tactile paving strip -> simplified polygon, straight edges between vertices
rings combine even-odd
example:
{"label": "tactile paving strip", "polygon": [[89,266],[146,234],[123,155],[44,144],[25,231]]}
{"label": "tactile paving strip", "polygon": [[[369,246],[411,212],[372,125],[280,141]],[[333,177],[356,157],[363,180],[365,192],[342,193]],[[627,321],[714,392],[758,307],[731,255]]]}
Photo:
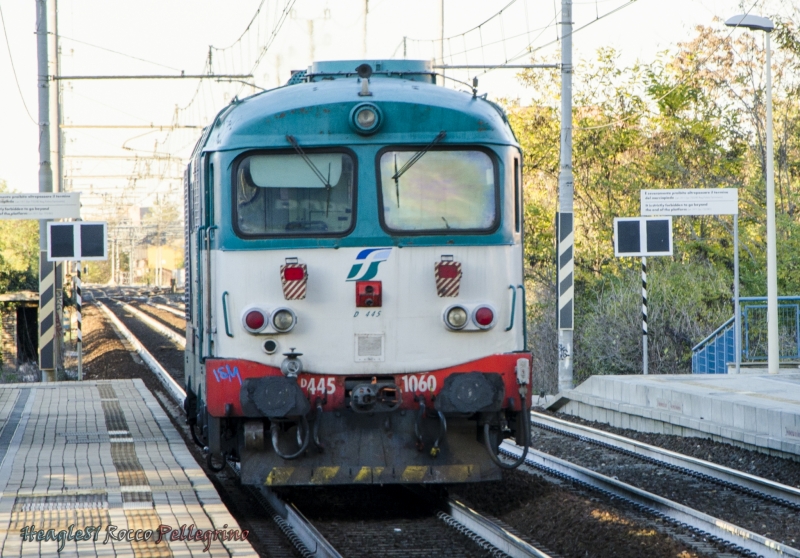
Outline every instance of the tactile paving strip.
{"label": "tactile paving strip", "polygon": [[[149,489],[149,483],[143,468],[136,455],[133,439],[128,436],[110,445],[112,460],[117,472],[122,492],[123,508],[130,529],[137,529],[157,531],[162,522],[159,516],[153,508],[152,493]],[[107,430],[117,434],[130,432],[129,428],[113,386],[98,384],[97,388],[100,395]],[[131,543],[135,556],[159,558],[173,556],[169,546],[162,544],[156,544],[152,539],[148,541],[135,541]],[[134,492],[125,491],[125,487],[136,487]]]}
{"label": "tactile paving strip", "polygon": [[112,443],[129,442],[133,443],[156,442],[164,441],[162,438],[154,437],[138,437],[134,438],[129,436],[123,436],[119,435],[115,436],[112,434],[80,432],[66,432],[64,433],[57,433],[57,436],[65,438],[66,443],[71,444]]}
{"label": "tactile paving strip", "polygon": [[108,503],[107,494],[88,493],[88,494],[51,495],[37,496],[21,496],[16,498],[12,512],[31,511],[58,510],[63,510],[108,509]]}

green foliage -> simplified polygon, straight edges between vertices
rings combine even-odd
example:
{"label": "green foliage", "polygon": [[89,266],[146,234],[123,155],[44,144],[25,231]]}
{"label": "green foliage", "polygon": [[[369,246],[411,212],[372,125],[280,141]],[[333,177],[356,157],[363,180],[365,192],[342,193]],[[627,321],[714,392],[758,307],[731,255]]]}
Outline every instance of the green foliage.
{"label": "green foliage", "polygon": [[[39,222],[28,220],[0,220],[0,293],[24,290],[38,291],[39,249]],[[0,181],[0,193],[7,193],[8,191],[5,181]]]}
{"label": "green foliage", "polygon": [[83,265],[87,273],[83,274],[82,281],[86,283],[106,283],[110,280],[111,272],[111,264],[110,260],[101,260],[88,262],[84,262]]}
{"label": "green foliage", "polygon": [[[641,371],[641,301],[638,259],[618,259],[613,256],[613,217],[639,215],[640,189],[737,187],[740,201],[740,248],[742,296],[765,296],[765,113],[762,47],[747,33],[733,35],[700,26],[695,37],[672,52],[662,53],[655,62],[624,68],[613,50],[603,48],[594,60],[578,64],[573,87],[573,169],[575,189],[575,237],[576,319],[574,364],[578,380],[599,373],[633,373]],[[726,216],[674,217],[675,257],[651,259],[650,370],[659,373],[690,373],[691,348],[732,315],[733,250],[731,218]],[[556,73],[533,70],[520,75],[523,82],[533,89],[533,104],[527,108],[508,103],[509,119],[525,151],[525,208],[527,273],[532,302],[528,317],[532,343],[544,357],[534,359],[546,372],[540,381],[552,391],[556,369],[554,308],[554,217],[556,210],[559,161],[559,80]],[[796,85],[800,59],[798,35],[790,23],[778,21],[778,49],[773,56],[775,170],[780,294],[800,294],[800,223],[796,214],[800,191],[800,89]]]}
{"label": "green foliage", "polygon": [[[679,261],[667,258],[648,258],[648,303],[649,361],[651,369],[659,373],[691,373],[691,347],[730,317],[730,287],[732,275],[717,269],[707,261]],[[584,290],[576,314],[576,320],[584,325],[576,331],[575,352],[582,357],[576,361],[575,377],[580,381],[599,371],[609,374],[640,374],[642,367],[642,318],[641,277],[638,269],[630,269],[617,276],[612,276],[595,282],[590,291]]]}

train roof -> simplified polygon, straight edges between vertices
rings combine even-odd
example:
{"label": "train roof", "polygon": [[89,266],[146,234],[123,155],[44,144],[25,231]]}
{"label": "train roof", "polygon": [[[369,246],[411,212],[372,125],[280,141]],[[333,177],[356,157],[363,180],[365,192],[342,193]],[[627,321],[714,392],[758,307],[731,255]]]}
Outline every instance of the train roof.
{"label": "train roof", "polygon": [[[290,147],[286,136],[293,136],[301,146],[317,147],[347,144],[428,143],[442,130],[446,132],[445,144],[481,143],[485,144],[518,145],[503,110],[484,97],[435,85],[436,75],[427,61],[398,60],[394,61],[369,61],[371,76],[368,81],[368,95],[364,95],[362,80],[356,70],[364,61],[317,62],[301,75],[295,74],[289,84],[232,103],[217,116],[203,143],[203,151],[219,151],[249,148]],[[372,134],[358,133],[351,123],[354,108],[366,102],[378,108],[381,115],[381,127]]]}

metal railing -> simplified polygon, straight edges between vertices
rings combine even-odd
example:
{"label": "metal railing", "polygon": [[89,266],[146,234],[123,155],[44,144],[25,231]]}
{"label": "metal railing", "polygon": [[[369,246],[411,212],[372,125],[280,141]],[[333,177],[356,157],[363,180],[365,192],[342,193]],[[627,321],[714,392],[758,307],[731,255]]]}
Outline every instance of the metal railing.
{"label": "metal railing", "polygon": [[732,317],[721,326],[692,349],[692,373],[717,374],[727,373],[727,363],[735,361],[735,346],[734,317]]}
{"label": "metal railing", "polygon": [[[711,374],[727,373],[729,364],[735,362],[736,346],[741,347],[741,360],[742,364],[767,362],[767,342],[766,297],[742,297],[740,300],[742,329],[741,338],[737,343],[734,327],[734,317],[731,318],[692,349],[692,373]],[[800,361],[800,296],[780,296],[778,308],[780,361]]]}

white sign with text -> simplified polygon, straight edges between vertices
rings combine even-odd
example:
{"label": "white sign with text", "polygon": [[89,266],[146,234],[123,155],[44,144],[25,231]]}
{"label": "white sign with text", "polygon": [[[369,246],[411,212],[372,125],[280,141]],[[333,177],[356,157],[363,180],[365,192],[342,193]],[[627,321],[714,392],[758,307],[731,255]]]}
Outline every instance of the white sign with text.
{"label": "white sign with text", "polygon": [[0,219],[29,219],[33,220],[50,219],[80,218],[80,193],[76,192],[68,193],[6,193],[0,194]]}
{"label": "white sign with text", "polygon": [[710,188],[708,189],[675,189],[653,190],[641,190],[641,207],[640,214],[644,216],[671,216],[684,215],[689,216],[712,215],[738,215],[738,188]]}

